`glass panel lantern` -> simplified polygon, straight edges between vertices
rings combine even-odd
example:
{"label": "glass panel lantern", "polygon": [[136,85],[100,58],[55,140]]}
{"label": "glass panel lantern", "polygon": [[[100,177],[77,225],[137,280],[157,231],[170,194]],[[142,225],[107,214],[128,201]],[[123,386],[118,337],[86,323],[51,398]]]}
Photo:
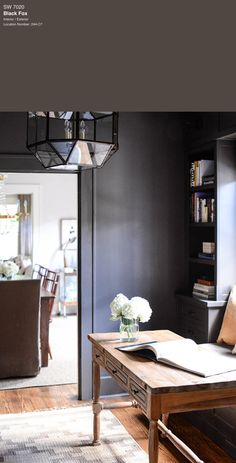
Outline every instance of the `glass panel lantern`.
{"label": "glass panel lantern", "polygon": [[79,170],[102,167],[105,163],[118,149],[118,113],[114,112],[54,112],[51,111],[47,112],[28,112],[27,147],[37,158],[45,168]]}

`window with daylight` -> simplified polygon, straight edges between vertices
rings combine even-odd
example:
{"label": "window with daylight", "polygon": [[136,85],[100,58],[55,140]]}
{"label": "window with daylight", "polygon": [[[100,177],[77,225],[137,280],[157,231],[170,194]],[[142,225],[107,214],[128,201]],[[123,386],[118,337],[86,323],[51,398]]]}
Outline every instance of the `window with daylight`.
{"label": "window with daylight", "polygon": [[32,231],[31,208],[31,195],[14,195],[8,194],[5,198],[5,204],[1,205],[0,216],[0,260],[7,260],[18,255],[31,256],[32,252]]}

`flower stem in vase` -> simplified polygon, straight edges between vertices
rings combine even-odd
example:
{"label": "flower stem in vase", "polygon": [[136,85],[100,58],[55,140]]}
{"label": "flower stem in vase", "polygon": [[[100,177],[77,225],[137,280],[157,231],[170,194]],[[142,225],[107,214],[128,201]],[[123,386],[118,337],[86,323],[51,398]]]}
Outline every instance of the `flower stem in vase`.
{"label": "flower stem in vase", "polygon": [[133,319],[128,319],[124,317],[121,318],[120,327],[120,338],[121,342],[132,342],[137,340],[138,339],[139,327],[137,320]]}

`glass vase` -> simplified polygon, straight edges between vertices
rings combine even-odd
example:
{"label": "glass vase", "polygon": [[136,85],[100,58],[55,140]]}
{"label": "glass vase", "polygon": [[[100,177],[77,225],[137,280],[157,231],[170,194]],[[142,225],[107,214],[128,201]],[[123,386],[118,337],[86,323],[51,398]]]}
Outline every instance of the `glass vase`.
{"label": "glass vase", "polygon": [[139,329],[139,324],[137,320],[133,319],[129,319],[122,317],[120,323],[120,341],[123,342],[132,342],[137,340],[138,339]]}

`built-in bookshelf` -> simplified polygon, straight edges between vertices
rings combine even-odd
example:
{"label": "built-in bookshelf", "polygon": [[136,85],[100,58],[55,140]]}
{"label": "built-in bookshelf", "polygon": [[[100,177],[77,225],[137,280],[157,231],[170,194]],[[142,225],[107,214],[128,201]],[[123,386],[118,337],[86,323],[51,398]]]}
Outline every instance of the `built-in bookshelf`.
{"label": "built-in bookshelf", "polygon": [[[199,306],[218,314],[218,324],[221,319],[220,307],[224,308],[231,288],[236,282],[236,140],[225,140],[221,139],[197,148],[188,152],[187,167],[188,179],[186,201],[186,222],[187,234],[186,247],[188,277],[186,284],[186,292],[178,295],[180,314],[180,334],[187,335],[182,326],[188,326],[189,333],[194,332],[192,319],[190,313],[198,313]],[[205,177],[201,172],[201,164],[205,166],[209,160],[210,169]],[[198,336],[204,343],[204,336]],[[211,331],[211,323],[209,322],[209,334]],[[201,325],[203,330],[204,322],[202,318]]]}
{"label": "built-in bookshelf", "polygon": [[214,282],[210,289],[210,295],[206,294],[207,298],[215,299],[216,295],[215,285],[216,275],[216,257],[215,253],[203,253],[203,243],[215,243],[216,239],[216,148],[215,144],[210,144],[195,151],[188,153],[188,225],[188,256],[189,278],[188,292],[190,296],[202,298],[208,290],[208,286],[206,283],[206,292],[193,294],[196,285],[201,284],[199,281]]}
{"label": "built-in bookshelf", "polygon": [[215,301],[226,300],[232,285],[236,283],[236,140],[217,140],[188,153],[188,263],[189,273],[187,295]]}
{"label": "built-in bookshelf", "polygon": [[[186,291],[178,295],[179,317],[179,333],[184,336],[191,337],[198,342],[215,342],[220,326],[229,293],[232,287],[236,282],[236,140],[217,140],[188,153],[187,167],[188,179],[186,201],[186,223],[187,235],[186,246],[188,278],[186,284]],[[193,162],[195,167],[199,164],[195,161],[212,160],[210,184],[204,185],[202,180],[198,178],[197,185],[193,185]],[[193,197],[194,193],[201,193],[197,202],[194,206],[199,208],[199,212],[193,210]],[[201,209],[209,206],[209,210],[205,215]],[[212,217],[212,201],[214,204]],[[202,204],[202,198],[206,200]]]}

